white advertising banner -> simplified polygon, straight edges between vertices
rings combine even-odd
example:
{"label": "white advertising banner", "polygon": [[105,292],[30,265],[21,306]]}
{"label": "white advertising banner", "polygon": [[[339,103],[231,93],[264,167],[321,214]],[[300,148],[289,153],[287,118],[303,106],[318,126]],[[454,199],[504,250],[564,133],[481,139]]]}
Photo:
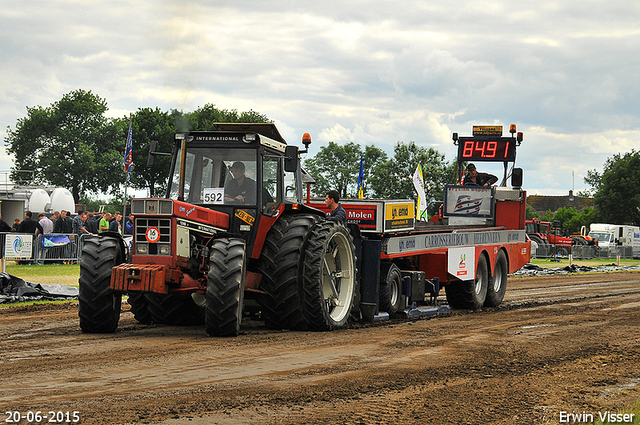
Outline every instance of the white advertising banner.
{"label": "white advertising banner", "polygon": [[449,216],[482,217],[493,217],[493,188],[489,186],[446,186],[445,191],[445,208],[444,215]]}
{"label": "white advertising banner", "polygon": [[4,257],[7,259],[32,259],[32,253],[33,235],[23,234],[12,235],[7,233],[5,243],[5,253]]}
{"label": "white advertising banner", "polygon": [[453,248],[448,251],[448,273],[461,280],[471,280],[475,279],[475,247],[467,247],[463,248]]}

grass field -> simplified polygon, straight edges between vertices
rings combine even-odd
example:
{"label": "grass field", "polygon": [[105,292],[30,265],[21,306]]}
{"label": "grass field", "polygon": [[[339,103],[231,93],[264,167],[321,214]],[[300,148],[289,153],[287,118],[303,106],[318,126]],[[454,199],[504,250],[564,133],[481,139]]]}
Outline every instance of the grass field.
{"label": "grass field", "polygon": [[[63,264],[33,265],[20,265],[8,264],[5,271],[10,274],[21,278],[26,281],[35,283],[46,284],[60,284],[77,287],[80,269],[78,264],[67,265]],[[590,260],[575,260],[571,263],[580,266],[584,266],[595,267],[608,265],[633,266],[640,265],[640,260],[632,259],[621,259],[619,263],[614,259],[594,259]],[[556,268],[568,266],[570,264],[568,259],[551,260],[549,259],[534,259],[530,263],[546,268]]]}
{"label": "grass field", "polygon": [[[609,259],[601,259],[579,260],[574,260],[570,263],[578,266],[583,266],[594,267],[610,265],[629,266],[635,266],[640,265],[640,259],[622,259],[618,262],[614,257]],[[531,263],[545,268],[553,268],[564,267],[570,265],[569,258],[563,258],[561,259],[535,259],[531,260]]]}

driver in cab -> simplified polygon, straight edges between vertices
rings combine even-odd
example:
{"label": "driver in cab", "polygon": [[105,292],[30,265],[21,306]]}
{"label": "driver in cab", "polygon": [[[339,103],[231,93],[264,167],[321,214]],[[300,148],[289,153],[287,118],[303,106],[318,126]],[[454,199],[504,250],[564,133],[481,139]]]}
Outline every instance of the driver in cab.
{"label": "driver in cab", "polygon": [[234,178],[225,185],[225,194],[224,198],[226,203],[232,203],[251,204],[255,203],[256,184],[255,181],[245,176],[245,167],[244,163],[237,161],[232,164],[230,171]]}

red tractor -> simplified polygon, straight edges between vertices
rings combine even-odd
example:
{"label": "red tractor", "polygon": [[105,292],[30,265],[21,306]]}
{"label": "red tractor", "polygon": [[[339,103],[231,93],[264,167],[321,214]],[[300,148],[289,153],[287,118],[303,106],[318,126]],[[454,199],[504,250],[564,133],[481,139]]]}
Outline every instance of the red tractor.
{"label": "red tractor", "polygon": [[[131,200],[131,211],[135,218],[133,241],[130,249],[116,233],[87,239],[82,253],[79,286],[79,308],[80,326],[84,332],[114,332],[118,325],[122,295],[128,294],[132,312],[139,321],[169,324],[205,324],[207,333],[219,336],[238,334],[243,311],[259,310],[268,327],[327,330],[343,326],[347,321],[357,295],[355,250],[352,236],[346,226],[338,222],[325,220],[324,212],[304,205],[298,147],[287,145],[273,124],[217,124],[215,131],[176,133],[168,192],[165,199],[151,198]],[[242,167],[242,185],[237,182]],[[303,283],[305,291],[298,290]]]}
{"label": "red tractor", "polygon": [[526,232],[530,239],[538,244],[539,247],[545,247],[547,252],[554,253],[561,256],[567,256],[570,254],[573,243],[573,238],[564,237],[560,235],[560,227],[559,222],[545,222],[535,219],[525,221]]}

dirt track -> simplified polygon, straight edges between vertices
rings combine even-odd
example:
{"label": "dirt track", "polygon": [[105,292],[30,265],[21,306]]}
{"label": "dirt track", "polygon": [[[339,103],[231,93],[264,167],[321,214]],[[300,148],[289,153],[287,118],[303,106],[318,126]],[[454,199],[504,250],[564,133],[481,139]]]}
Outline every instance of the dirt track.
{"label": "dirt track", "polygon": [[257,322],[245,324],[243,335],[228,340],[206,337],[203,327],[183,328],[137,324],[129,312],[123,312],[118,332],[113,335],[85,335],[78,328],[77,305],[0,308],[0,368],[0,408],[7,423],[6,411],[79,412],[83,424],[151,423],[174,424],[391,424],[532,424],[559,423],[560,412],[598,414],[635,404],[640,396],[640,272],[538,277],[510,277],[506,300],[500,308],[481,312],[454,312],[450,316],[352,328],[330,333],[268,331]]}

